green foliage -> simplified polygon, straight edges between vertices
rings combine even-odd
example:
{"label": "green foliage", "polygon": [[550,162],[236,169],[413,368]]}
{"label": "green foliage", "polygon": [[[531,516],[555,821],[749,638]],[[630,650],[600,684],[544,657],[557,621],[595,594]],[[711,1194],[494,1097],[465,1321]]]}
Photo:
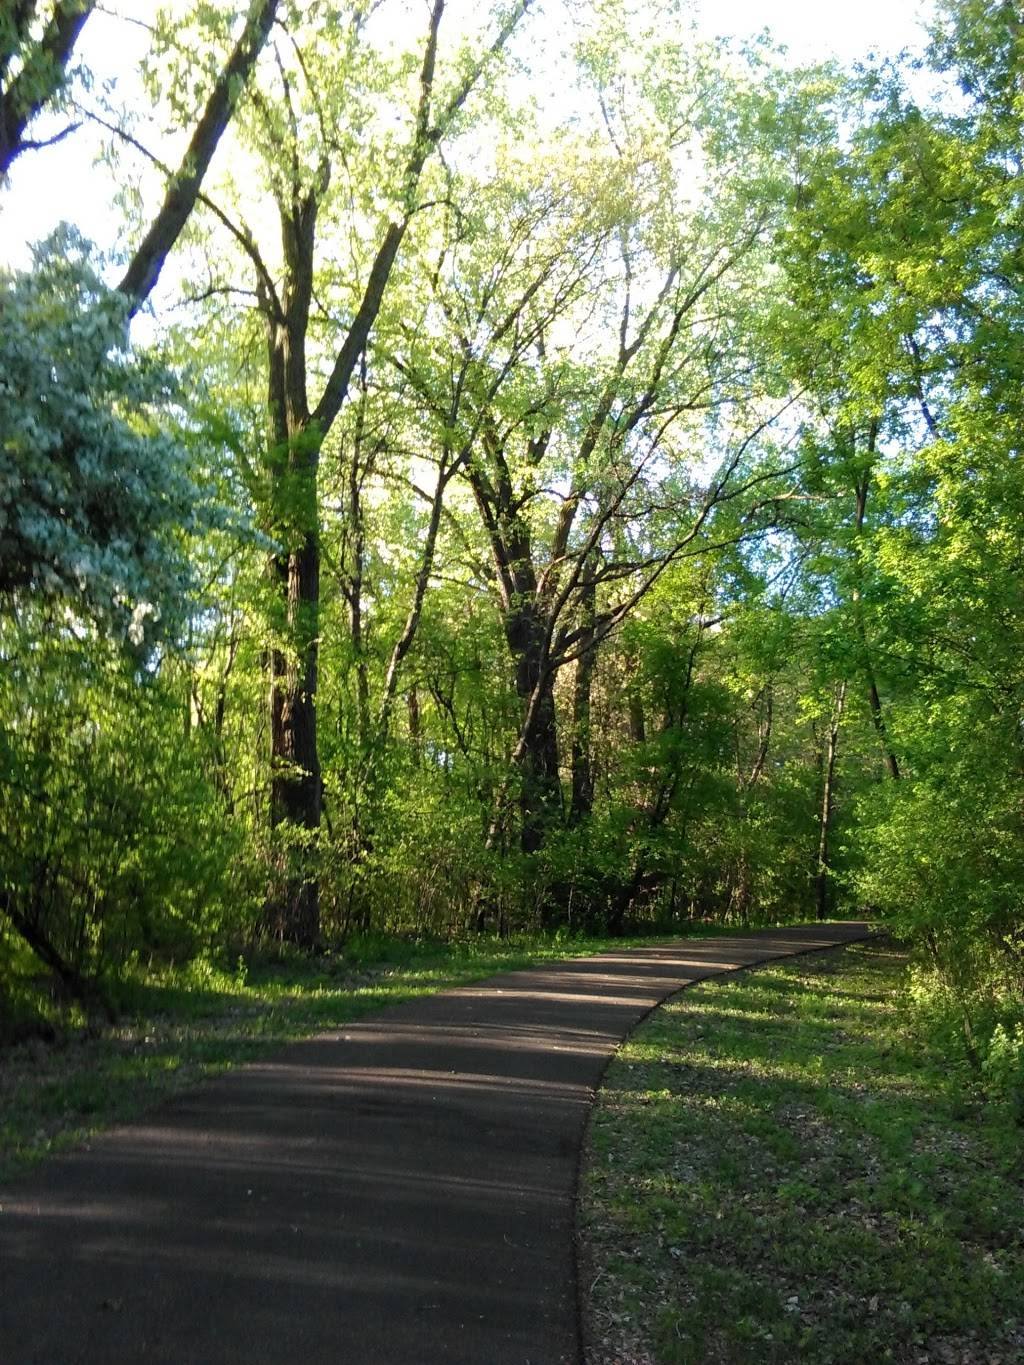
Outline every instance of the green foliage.
{"label": "green foliage", "polygon": [[138,956],[186,957],[214,943],[242,935],[251,924],[253,887],[246,884],[246,860],[240,829],[226,818],[213,757],[201,733],[186,734],[187,710],[179,693],[160,676],[139,675],[115,647],[88,631],[70,629],[58,611],[49,618],[27,607],[16,621],[0,622],[0,821],[5,832],[0,889],[75,970],[91,975],[113,971]]}
{"label": "green foliage", "polygon": [[118,632],[134,647],[179,620],[193,583],[183,535],[202,526],[202,494],[189,472],[182,444],[171,435],[166,413],[178,392],[170,373],[131,352],[126,339],[126,302],[103,287],[88,263],[85,245],[70,231],[41,246],[30,274],[0,274],[0,562],[0,595],[62,601]]}
{"label": "green foliage", "polygon": [[1024,1023],[1018,1022],[1007,1025],[997,1022],[988,1040],[981,1066],[986,1087],[991,1094],[1011,1111],[1017,1119],[1024,1117]]}
{"label": "green foliage", "polygon": [[[31,272],[0,277],[0,815],[0,891],[68,964],[111,980],[125,962],[189,958],[260,937],[289,888],[317,885],[321,934],[332,944],[359,934],[762,922],[872,906],[916,946],[918,1017],[955,1023],[957,1056],[1002,1094],[1016,1065],[1021,979],[1022,573],[1019,27],[1005,5],[978,0],[940,10],[928,69],[951,98],[916,97],[897,62],[850,78],[834,68],[789,73],[764,41],[742,50],[699,42],[661,0],[579,7],[552,63],[570,118],[552,119],[528,62],[530,15],[502,65],[493,59],[410,174],[424,35],[414,27],[386,39],[375,10],[317,2],[280,6],[278,42],[239,97],[217,173],[177,249],[184,308],[156,300],[153,353],[128,344],[125,305],[106,288],[71,230],[41,248]],[[145,62],[139,124],[187,126],[201,107],[235,30],[235,6],[203,2],[160,13]],[[456,42],[443,26],[429,119],[441,114],[505,11],[480,6]],[[385,259],[388,283],[329,432],[308,419]],[[322,773],[322,813],[285,814],[280,794],[307,766]],[[269,717],[271,678],[279,700],[316,751],[293,763]],[[255,520],[275,543],[238,533]]]}

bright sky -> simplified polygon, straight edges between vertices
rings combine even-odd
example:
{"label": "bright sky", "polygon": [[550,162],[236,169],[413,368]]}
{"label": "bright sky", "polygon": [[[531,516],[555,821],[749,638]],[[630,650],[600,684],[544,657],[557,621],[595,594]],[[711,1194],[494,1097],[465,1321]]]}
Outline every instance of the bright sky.
{"label": "bright sky", "polygon": [[922,21],[927,21],[935,10],[931,0],[813,0],[698,0],[702,28],[712,35],[754,35],[766,27],[777,41],[787,46],[794,62],[802,63],[834,56],[849,64],[865,57],[870,51],[889,56],[906,47],[920,47],[923,35]]}
{"label": "bright sky", "polygon": [[[873,53],[891,56],[905,47],[920,47],[924,36],[920,21],[932,14],[932,0],[856,0],[855,4],[818,0],[692,0],[702,29],[710,36],[752,37],[766,28],[789,49],[791,61],[801,64],[834,56],[849,64]],[[54,148],[24,155],[14,166],[9,190],[0,190],[0,263],[26,264],[28,243],[46,236],[62,219],[73,221],[101,247],[111,247],[116,237],[117,213],[110,205],[111,184],[92,169],[98,141],[84,130]],[[142,28],[98,12],[87,23],[78,52],[98,82],[114,78],[129,99],[135,70],[147,38]],[[139,16],[156,8],[156,0],[133,0],[123,11]],[[544,19],[539,13],[530,21],[542,30]]]}

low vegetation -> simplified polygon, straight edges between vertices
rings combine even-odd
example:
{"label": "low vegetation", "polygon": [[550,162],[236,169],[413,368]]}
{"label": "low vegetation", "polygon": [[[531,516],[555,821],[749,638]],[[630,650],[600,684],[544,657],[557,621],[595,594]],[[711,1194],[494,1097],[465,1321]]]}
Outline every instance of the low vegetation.
{"label": "low vegetation", "polygon": [[907,1030],[907,1009],[914,1009],[905,954],[877,941],[765,968],[684,992],[642,1026],[613,1063],[592,1122],[580,1211],[589,1365],[754,1365],[889,1361],[917,1365],[1009,1365],[1024,1358],[1024,1169],[1021,1134],[1012,1101],[998,1086],[987,1093],[943,1050]]}

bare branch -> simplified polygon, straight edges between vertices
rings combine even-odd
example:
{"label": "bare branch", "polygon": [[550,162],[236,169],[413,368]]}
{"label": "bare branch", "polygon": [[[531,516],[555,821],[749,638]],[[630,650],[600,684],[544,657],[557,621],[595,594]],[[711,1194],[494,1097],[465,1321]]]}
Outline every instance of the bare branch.
{"label": "bare branch", "polygon": [[[39,41],[30,48],[18,73],[0,94],[0,181],[6,178],[14,161],[27,147],[47,143],[31,144],[23,140],[29,123],[64,86],[67,66],[80,33],[94,6],[94,0],[58,0]],[[35,7],[31,6],[20,16],[25,27]],[[15,23],[20,28],[16,12]]]}
{"label": "bare branch", "polygon": [[[251,260],[276,320],[283,320],[283,313],[273,279],[263,260],[250,231],[244,225],[237,225],[205,192],[199,191],[195,200],[210,210],[235,238]],[[169,178],[173,176],[171,169],[154,154],[140,141],[125,130],[109,122],[94,112],[87,112],[87,118],[103,127],[113,135],[142,154],[159,170]]]}
{"label": "bare branch", "polygon": [[313,415],[313,421],[322,434],[327,434],[344,402],[357,359],[365,347],[383,301],[385,289],[410,221],[417,208],[415,197],[423,169],[430,153],[442,140],[455,116],[477,84],[486,64],[504,48],[521,18],[528,10],[531,0],[518,0],[490,47],[467,75],[446,106],[439,120],[431,125],[431,117],[438,33],[446,0],[434,0],[425,47],[420,79],[421,92],[414,133],[403,177],[401,216],[389,223],[374,260],[360,303]]}
{"label": "bare branch", "polygon": [[229,122],[241,90],[247,80],[266,41],[276,14],[278,0],[252,0],[242,33],[228,61],[218,77],[177,172],[171,176],[164,201],[138,248],[119,286],[120,291],[130,300],[131,314],[137,312],[155,287],[167,257],[180,235],[199,197],[201,185],[219,141]]}
{"label": "bare branch", "polygon": [[39,140],[24,140],[21,145],[23,150],[39,150],[57,145],[77,131],[82,125],[80,121],[71,123],[59,132],[50,137]]}

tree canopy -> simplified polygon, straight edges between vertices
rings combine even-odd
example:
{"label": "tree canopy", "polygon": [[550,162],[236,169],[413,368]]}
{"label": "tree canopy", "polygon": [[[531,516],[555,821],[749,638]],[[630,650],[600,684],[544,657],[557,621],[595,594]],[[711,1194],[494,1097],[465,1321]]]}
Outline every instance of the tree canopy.
{"label": "tree canopy", "polygon": [[939,7],[925,59],[795,68],[769,42],[709,42],[673,4],[624,0],[542,14],[531,4],[201,3],[148,10],[130,108],[77,57],[93,5],[62,3],[9,6],[0,25],[0,175],[91,129],[120,196],[120,246],[100,253],[68,224],[0,279],[0,896],[7,958],[21,939],[79,988],[141,953],[201,953],[266,938],[310,949],[363,929],[426,933],[788,920],[870,910],[917,945],[921,994],[956,1017],[979,1069],[994,1047],[1024,1057],[1021,600],[1021,26],[1014,6],[989,0]]}

